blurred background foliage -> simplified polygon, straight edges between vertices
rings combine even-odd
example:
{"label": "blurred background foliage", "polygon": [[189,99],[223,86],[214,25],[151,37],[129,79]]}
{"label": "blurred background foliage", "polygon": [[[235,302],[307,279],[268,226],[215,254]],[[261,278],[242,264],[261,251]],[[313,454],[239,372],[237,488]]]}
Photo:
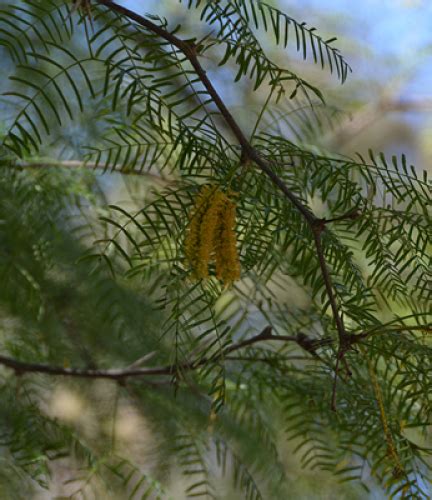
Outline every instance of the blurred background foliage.
{"label": "blurred background foliage", "polygon": [[[32,165],[3,174],[0,180],[0,263],[1,277],[0,304],[1,344],[25,362],[42,358],[55,365],[124,367],[152,351],[165,317],[151,309],[138,284],[114,280],[107,265],[105,273],[95,273],[95,267],[105,264],[81,259],[93,242],[110,236],[104,220],[110,203],[132,211],[141,208],[151,189],[176,179],[161,180],[152,176],[136,176],[77,169],[75,164],[89,152],[83,148],[124,118],[124,108],[112,111],[109,99],[93,100],[87,91],[82,93],[82,111],[59,127],[44,144],[39,157],[30,157]],[[150,491],[153,497],[184,499],[187,480],[172,460],[172,444],[161,438],[161,427],[169,434],[171,428],[177,448],[192,446],[186,436],[175,437],[177,419],[193,429],[193,417],[206,424],[209,401],[196,400],[184,389],[179,389],[176,401],[167,406],[169,386],[154,387],[140,382],[123,387],[107,382],[87,382],[53,379],[49,388],[36,377],[16,377],[2,369],[0,424],[3,431],[0,476],[0,498],[125,498]],[[303,61],[297,51],[274,48],[271,39],[262,39],[273,61],[297,72],[324,92],[330,112],[322,113],[322,121],[303,120],[310,111],[310,105],[295,99],[286,107],[275,105],[266,130],[287,133],[295,140],[338,153],[364,152],[369,148],[394,154],[406,153],[411,162],[431,172],[432,36],[430,29],[432,5],[422,0],[352,2],[340,0],[271,1],[294,18],[318,27],[324,39],[338,36],[337,46],[351,66],[354,73],[342,87],[317,66]],[[369,478],[370,492],[350,483],[340,484],[331,473],[301,468],[292,443],[285,440],[281,432],[278,467],[284,470],[289,482],[283,491],[267,491],[264,498],[334,499],[384,498],[384,492]],[[219,69],[209,53],[206,65],[210,76],[244,129],[251,132],[261,106],[268,96],[266,86],[254,91],[254,83],[246,78],[232,86],[237,71],[232,62]],[[169,19],[171,25],[182,24],[190,37],[204,37],[192,13],[174,1],[128,0],[120,3],[138,12],[158,14]],[[20,82],[7,80],[16,67],[6,47],[0,47],[1,92],[7,92]],[[260,474],[277,474],[271,450],[254,449],[253,443],[244,452],[254,461],[267,462]],[[0,133],[9,127],[19,109],[7,95],[0,98]],[[282,291],[293,306],[304,307],[310,299],[292,282],[292,289]],[[220,480],[220,498],[239,498],[225,478]],[[120,471],[118,484],[104,484],[104,469]],[[76,460],[63,456],[60,444],[66,441],[76,450]],[[159,345],[152,362],[169,362],[169,344],[162,353]],[[267,414],[261,416],[263,425],[270,419],[281,422],[282,417],[268,405]],[[115,446],[119,463],[105,462],[104,455]],[[47,158],[60,158],[68,164],[47,166]],[[11,1],[0,0],[1,11],[12,11]],[[316,117],[320,117],[321,100],[313,96]],[[204,447],[193,452],[198,456],[217,453]],[[28,470],[36,482],[28,483],[20,467]],[[80,90],[88,85],[78,73],[76,82]],[[34,71],[47,65],[44,60],[33,61]],[[75,54],[80,52],[80,40],[73,38]],[[229,457],[229,467],[236,471],[234,455]],[[23,79],[33,74],[23,68]],[[36,11],[44,2],[33,2]],[[92,466],[83,468],[81,458]],[[239,467],[239,477],[246,473]]]}

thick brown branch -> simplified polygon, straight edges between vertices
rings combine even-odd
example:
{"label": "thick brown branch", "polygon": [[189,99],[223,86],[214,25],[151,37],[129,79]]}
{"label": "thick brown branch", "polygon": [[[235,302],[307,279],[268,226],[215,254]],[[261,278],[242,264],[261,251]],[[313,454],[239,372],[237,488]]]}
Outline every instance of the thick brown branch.
{"label": "thick brown branch", "polygon": [[13,370],[18,376],[27,373],[35,373],[76,378],[99,379],[108,379],[118,381],[123,381],[129,378],[152,376],[170,376],[177,372],[191,370],[208,363],[224,359],[229,354],[262,341],[296,342],[301,346],[297,336],[283,336],[271,335],[271,327],[266,327],[260,334],[245,340],[233,344],[211,359],[205,358],[194,360],[177,365],[174,364],[162,366],[137,368],[131,367],[123,369],[86,369],[70,368],[37,363],[32,363],[20,361],[6,356],[0,355],[0,364]]}

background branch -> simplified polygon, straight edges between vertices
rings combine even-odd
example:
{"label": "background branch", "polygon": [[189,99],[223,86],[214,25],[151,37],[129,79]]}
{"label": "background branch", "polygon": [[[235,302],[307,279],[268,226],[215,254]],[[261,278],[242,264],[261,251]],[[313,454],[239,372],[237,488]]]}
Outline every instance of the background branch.
{"label": "background branch", "polygon": [[[34,160],[19,161],[15,164],[20,168],[27,169],[40,169],[52,167],[57,167],[71,169],[78,169],[99,170],[103,172],[107,170],[103,164],[76,160],[68,160],[38,159]],[[156,182],[164,185],[169,183],[170,180],[154,173],[150,172],[146,172],[136,171],[132,169],[128,170],[123,169],[121,165],[115,165],[108,170],[110,171],[126,175],[145,176]]]}

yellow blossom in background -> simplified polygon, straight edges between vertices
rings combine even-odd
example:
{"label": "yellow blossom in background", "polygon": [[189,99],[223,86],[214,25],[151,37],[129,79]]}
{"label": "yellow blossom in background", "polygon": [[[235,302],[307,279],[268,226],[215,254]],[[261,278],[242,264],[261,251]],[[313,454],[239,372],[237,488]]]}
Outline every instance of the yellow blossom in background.
{"label": "yellow blossom in background", "polygon": [[214,261],[216,265],[216,277],[227,285],[240,278],[240,265],[236,246],[237,242],[235,233],[236,215],[236,205],[219,187],[205,184],[201,189],[196,199],[195,204],[189,216],[189,222],[185,242],[185,254],[196,278],[203,279],[209,277],[209,264]]}

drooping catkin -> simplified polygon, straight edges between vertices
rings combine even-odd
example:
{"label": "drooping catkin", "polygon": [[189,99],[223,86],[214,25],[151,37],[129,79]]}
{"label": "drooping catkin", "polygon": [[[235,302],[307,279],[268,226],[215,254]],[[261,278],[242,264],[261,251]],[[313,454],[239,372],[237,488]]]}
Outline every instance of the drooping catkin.
{"label": "drooping catkin", "polygon": [[215,247],[216,277],[226,283],[232,283],[240,278],[240,265],[238,256],[236,243],[237,243],[235,231],[236,213],[236,207],[234,202],[227,198],[222,208],[220,217],[219,232]]}
{"label": "drooping catkin", "polygon": [[202,254],[200,251],[202,238],[206,236],[201,230],[202,221],[208,207],[211,195],[211,191],[208,186],[204,186],[197,196],[193,209],[189,215],[189,223],[187,229],[187,235],[185,241],[185,254],[197,278],[203,278],[207,276],[207,262],[202,262]]}
{"label": "drooping catkin", "polygon": [[217,186],[205,185],[201,189],[196,199],[194,207],[190,213],[185,242],[185,254],[196,278],[203,279],[209,277],[209,264],[214,261],[216,269],[216,277],[227,285],[240,278],[240,265],[237,250],[237,241],[235,232],[236,216],[236,204],[222,191]]}

